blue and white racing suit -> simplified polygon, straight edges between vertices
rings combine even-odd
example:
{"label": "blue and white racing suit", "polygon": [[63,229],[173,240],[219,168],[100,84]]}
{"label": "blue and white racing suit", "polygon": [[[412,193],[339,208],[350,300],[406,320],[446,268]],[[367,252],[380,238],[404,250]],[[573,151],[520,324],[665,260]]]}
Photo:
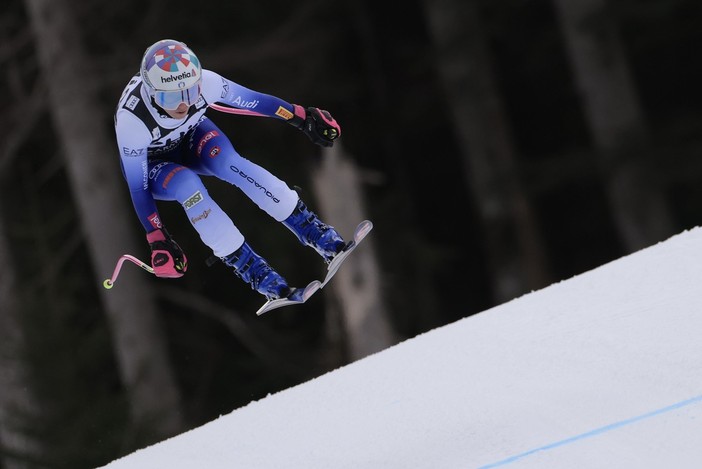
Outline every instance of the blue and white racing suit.
{"label": "blue and white racing suit", "polygon": [[279,98],[251,90],[208,70],[202,70],[201,97],[182,120],[171,118],[153,104],[139,74],[132,78],[122,93],[115,116],[115,128],[123,173],[128,185],[135,211],[147,233],[163,227],[155,200],[178,201],[204,243],[219,257],[227,256],[238,249],[244,242],[244,237],[231,219],[210,196],[199,176],[213,176],[237,186],[257,205],[277,221],[283,221],[292,213],[299,199],[298,194],[285,183],[266,170],[239,155],[228,138],[205,114],[210,104],[219,103],[256,112],[271,117],[289,121],[293,116],[293,105]]}

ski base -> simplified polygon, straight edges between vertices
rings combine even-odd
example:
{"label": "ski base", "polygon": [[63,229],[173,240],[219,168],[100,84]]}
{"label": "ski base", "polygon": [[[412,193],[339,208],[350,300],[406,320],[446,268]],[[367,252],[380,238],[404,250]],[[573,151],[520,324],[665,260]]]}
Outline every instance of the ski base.
{"label": "ski base", "polygon": [[271,310],[290,305],[297,304],[301,304],[305,302],[317,291],[321,288],[321,282],[314,280],[305,287],[303,288],[295,288],[288,297],[279,299],[269,300],[255,313],[259,316]]}

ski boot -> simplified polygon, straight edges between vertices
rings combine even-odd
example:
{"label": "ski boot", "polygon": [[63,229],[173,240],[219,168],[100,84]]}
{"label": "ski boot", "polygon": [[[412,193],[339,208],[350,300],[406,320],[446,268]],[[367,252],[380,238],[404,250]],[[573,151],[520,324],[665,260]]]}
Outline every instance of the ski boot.
{"label": "ski boot", "polygon": [[221,259],[225,264],[233,268],[236,275],[249,284],[254,289],[271,300],[287,297],[290,293],[291,289],[284,278],[277,273],[265,260],[252,250],[248,244],[245,242],[237,251]]}
{"label": "ski boot", "polygon": [[309,211],[303,201],[299,200],[297,205],[290,216],[282,222],[283,224],[295,234],[302,244],[314,248],[324,259],[328,265],[336,255],[343,250],[346,244],[343,239],[334,228],[323,223],[314,212]]}

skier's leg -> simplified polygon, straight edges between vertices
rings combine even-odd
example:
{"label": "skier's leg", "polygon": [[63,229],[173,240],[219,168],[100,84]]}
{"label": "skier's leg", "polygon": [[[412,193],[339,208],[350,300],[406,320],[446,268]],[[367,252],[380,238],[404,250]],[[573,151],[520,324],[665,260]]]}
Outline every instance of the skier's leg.
{"label": "skier's leg", "polygon": [[183,208],[190,222],[207,246],[228,265],[234,268],[236,274],[260,293],[269,298],[277,298],[288,295],[290,290],[285,279],[272,269],[265,260],[256,254],[245,241],[244,237],[230,218],[211,197],[197,174],[185,166],[169,162],[161,162],[150,165],[149,178],[152,193],[157,200],[178,201]]}
{"label": "skier's leg", "polygon": [[328,263],[345,247],[345,243],[343,239],[333,227],[322,222],[316,214],[308,209],[302,200],[299,200],[291,215],[281,222],[295,234],[301,243],[315,249],[324,259]]}
{"label": "skier's leg", "polygon": [[183,208],[188,219],[200,236],[204,244],[211,248],[216,256],[222,257],[233,252],[241,246],[244,241],[244,237],[228,216],[210,196],[197,174],[186,167],[172,162],[159,162],[150,164],[149,169],[150,188],[155,199],[159,200],[179,202]]}
{"label": "skier's leg", "polygon": [[291,214],[297,203],[298,199],[298,194],[284,182],[262,167],[242,157],[234,148],[227,136],[209,119],[204,119],[198,126],[193,136],[190,151],[186,164],[201,174],[211,175],[235,185],[260,208],[277,221],[282,221]]}
{"label": "skier's leg", "polygon": [[286,297],[290,294],[291,290],[285,279],[281,276],[260,256],[244,241],[241,247],[231,254],[221,259],[225,264],[233,268],[236,275],[249,284],[253,289],[264,295],[269,299],[274,299]]}
{"label": "skier's leg", "polygon": [[302,244],[313,247],[328,263],[345,246],[345,242],[334,228],[322,222],[316,214],[308,209],[295,191],[291,189],[282,181],[263,168],[240,156],[224,133],[208,120],[204,120],[198,127],[193,137],[190,157],[194,168],[203,174],[210,174],[229,182],[238,187],[263,210],[276,220],[282,223],[295,234]]}

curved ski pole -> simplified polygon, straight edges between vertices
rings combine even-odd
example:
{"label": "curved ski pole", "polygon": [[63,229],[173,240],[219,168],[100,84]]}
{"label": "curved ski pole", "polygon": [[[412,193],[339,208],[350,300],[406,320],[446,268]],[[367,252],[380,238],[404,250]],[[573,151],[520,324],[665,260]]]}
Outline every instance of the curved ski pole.
{"label": "curved ski pole", "polygon": [[111,289],[119,274],[123,263],[127,260],[132,262],[153,275],[154,269],[149,265],[135,257],[129,254],[125,254],[120,257],[115,267],[112,277],[107,279],[103,283],[104,289]]}

